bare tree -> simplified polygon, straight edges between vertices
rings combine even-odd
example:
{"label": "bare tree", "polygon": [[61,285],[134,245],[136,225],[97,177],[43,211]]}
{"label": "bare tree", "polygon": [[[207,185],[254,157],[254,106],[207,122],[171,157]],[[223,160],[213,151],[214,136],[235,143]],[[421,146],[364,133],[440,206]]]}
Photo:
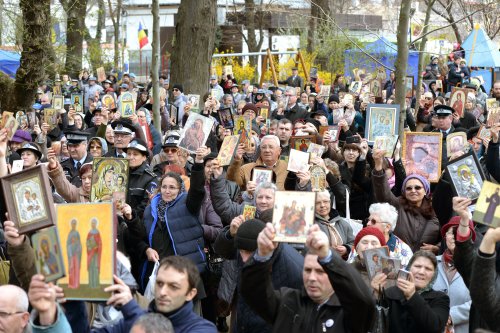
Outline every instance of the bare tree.
{"label": "bare tree", "polygon": [[[447,21],[451,27],[458,43],[462,43],[464,34],[466,34],[473,29],[475,24],[481,22],[483,23],[487,35],[492,39],[500,32],[500,20],[497,19],[500,14],[500,8],[497,1],[482,2],[463,0],[436,0],[431,7],[432,11]],[[429,6],[430,0],[425,0],[426,5]],[[465,21],[465,25],[457,23],[460,21]],[[463,15],[463,19],[457,19]]]}
{"label": "bare tree", "polygon": [[406,109],[405,86],[405,80],[407,68],[407,61],[409,52],[408,43],[408,33],[411,5],[411,0],[402,0],[401,3],[397,33],[397,47],[398,51],[395,66],[396,70],[395,73],[396,89],[395,104],[399,104],[401,108],[399,130],[399,136],[403,138],[404,128],[404,122],[406,118]]}
{"label": "bare tree", "polygon": [[17,71],[15,85],[15,97],[18,109],[28,109],[33,103],[38,86],[45,78],[46,48],[51,47],[50,38],[50,0],[39,0],[35,1],[29,0],[20,0],[19,4],[22,14],[22,18],[24,23],[23,32],[23,39],[20,66]]}
{"label": "bare tree", "polygon": [[97,0],[98,7],[96,33],[95,37],[92,37],[87,26],[84,26],[84,37],[87,43],[87,52],[89,55],[89,60],[91,65],[94,70],[102,65],[102,52],[101,45],[102,31],[105,27],[106,10],[104,0]]}
{"label": "bare tree", "polygon": [[154,126],[161,132],[160,108],[159,79],[159,73],[160,45],[160,35],[159,0],[153,0],[152,8],[153,24],[152,53],[152,79],[153,99],[154,97],[153,106],[153,112]]}
{"label": "bare tree", "polygon": [[185,90],[197,94],[203,95],[208,89],[208,77],[210,73],[210,66],[215,45],[216,15],[217,0],[182,0],[179,7],[176,28],[174,50],[172,55],[171,78],[170,82],[175,83],[182,82]]}
{"label": "bare tree", "polygon": [[120,25],[122,6],[123,0],[116,0],[115,6],[113,10],[112,0],[108,0],[109,14],[110,18],[111,18],[114,30],[114,57],[113,62],[116,69],[119,67],[119,62],[120,50],[119,46],[120,32]]}
{"label": "bare tree", "polygon": [[85,15],[87,7],[87,0],[59,0],[67,16],[66,25],[66,55],[65,70],[68,75],[76,77],[81,69],[82,67],[83,43],[83,34],[85,23]]}
{"label": "bare tree", "polygon": [[331,15],[329,5],[329,0],[316,0],[311,2],[311,15],[309,19],[309,24],[307,38],[307,52],[311,53],[314,51],[316,38],[316,33],[318,26],[318,21],[325,22]]}
{"label": "bare tree", "polygon": [[416,91],[415,95],[418,107],[418,101],[420,100],[421,90],[422,83],[423,79],[424,60],[425,58],[423,54],[425,50],[426,45],[427,41],[427,33],[429,29],[429,23],[433,5],[436,0],[429,0],[429,5],[427,6],[423,29],[422,34],[425,36],[421,40],[419,44],[419,50],[421,53],[419,57],[418,68],[418,75]]}

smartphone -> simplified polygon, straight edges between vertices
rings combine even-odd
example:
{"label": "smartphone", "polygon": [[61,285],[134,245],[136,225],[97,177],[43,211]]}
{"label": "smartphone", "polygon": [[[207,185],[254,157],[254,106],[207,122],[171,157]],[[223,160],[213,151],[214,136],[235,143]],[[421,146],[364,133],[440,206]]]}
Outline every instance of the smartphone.
{"label": "smartphone", "polygon": [[398,280],[400,278],[404,280],[409,280],[410,278],[410,272],[404,269],[400,269],[398,272],[398,277],[397,275]]}

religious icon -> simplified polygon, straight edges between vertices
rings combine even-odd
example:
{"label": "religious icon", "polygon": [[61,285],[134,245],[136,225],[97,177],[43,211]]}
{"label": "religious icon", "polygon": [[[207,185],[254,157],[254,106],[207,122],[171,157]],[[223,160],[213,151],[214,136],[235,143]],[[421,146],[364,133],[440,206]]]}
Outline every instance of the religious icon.
{"label": "religious icon", "polygon": [[45,229],[40,230],[31,236],[32,246],[35,253],[35,266],[38,273],[45,276],[45,282],[51,282],[65,276],[65,272],[64,265],[61,253],[61,248],[57,228],[55,227],[50,227]]}
{"label": "religious icon", "polygon": [[321,166],[315,165],[310,168],[311,180],[311,187],[313,192],[321,191],[325,190],[326,186],[326,174],[324,170]]}
{"label": "religious icon", "polygon": [[135,105],[134,101],[133,96],[130,92],[125,92],[120,95],[120,107],[121,117],[124,118],[128,118],[132,116],[135,112]]}
{"label": "religious icon", "polygon": [[325,150],[325,146],[313,143],[309,143],[309,144],[307,151],[305,151],[311,154],[311,157],[321,157],[323,154]]}
{"label": "religious icon", "polygon": [[65,297],[71,300],[105,300],[109,298],[109,293],[104,292],[104,288],[113,284],[113,276],[115,269],[116,242],[115,215],[112,202],[100,203],[68,204],[57,206],[57,227],[60,233],[62,248],[62,254],[65,265],[68,269],[68,275],[59,281],[59,285],[64,289]]}
{"label": "religious icon", "polygon": [[438,182],[441,174],[442,138],[442,133],[422,132],[405,132],[404,136],[402,158],[405,168],[407,174],[417,173],[423,176],[430,182]]}
{"label": "religious icon", "polygon": [[305,243],[307,236],[307,232],[314,222],[315,192],[277,191],[275,195],[275,201],[273,213],[273,224],[276,230],[276,236],[274,241],[280,242]]}
{"label": "religious icon", "polygon": [[304,136],[292,136],[290,139],[290,147],[297,150],[304,152],[307,152],[309,147],[310,143],[316,143],[316,136],[311,135],[308,135]]}
{"label": "religious icon", "polygon": [[108,94],[106,94],[101,98],[102,104],[103,104],[108,108],[106,109],[111,110],[116,108],[116,106],[115,102],[114,97]]}
{"label": "religious icon", "polygon": [[194,110],[199,110],[200,108],[199,103],[200,105],[200,95],[189,94],[187,97],[188,101],[191,105],[191,109]]}
{"label": "religious icon", "polygon": [[53,96],[52,105],[53,109],[54,109],[58,111],[62,109],[63,109],[64,105],[64,97],[59,95],[55,95]]}
{"label": "religious icon", "polygon": [[310,155],[309,153],[294,149],[290,149],[290,151],[287,170],[292,172],[307,171],[309,167],[309,163]]}
{"label": "religious icon", "polygon": [[479,198],[476,203],[475,209],[473,215],[473,221],[480,223],[485,224],[493,228],[498,228],[500,225],[500,209],[497,208],[500,206],[500,185],[485,181],[483,184]]}
{"label": "religious icon", "polygon": [[218,154],[217,158],[219,162],[219,165],[222,166],[230,165],[232,161],[240,140],[240,135],[234,135],[230,136],[226,136],[224,139]]}
{"label": "religious icon", "polygon": [[249,205],[244,205],[243,214],[244,220],[246,221],[254,218],[255,216],[256,211],[256,207]]}
{"label": "religious icon", "polygon": [[219,123],[225,128],[231,129],[234,128],[234,121],[231,110],[230,108],[224,108],[219,110],[218,111]]}
{"label": "religious icon", "polygon": [[385,152],[385,157],[391,158],[398,140],[399,135],[389,135],[385,136],[379,136],[375,138],[375,141],[373,147],[375,149],[384,150]]}
{"label": "religious icon", "polygon": [[180,141],[178,146],[194,154],[198,148],[200,148],[205,145],[206,142],[215,121],[210,118],[196,114],[197,113],[191,113],[188,118],[184,127],[181,133]]}
{"label": "religious icon", "polygon": [[367,271],[370,281],[377,273],[382,272],[382,258],[389,258],[389,251],[387,246],[382,246],[384,247],[373,248],[363,251],[363,259],[365,263],[365,267],[367,268]]}
{"label": "religious icon", "polygon": [[115,193],[122,193],[122,197],[126,197],[129,169],[129,162],[127,159],[119,158],[97,157],[93,159],[92,171],[92,185],[91,189],[90,202],[101,202],[112,201],[114,195],[116,197]]}
{"label": "religious icon", "polygon": [[467,137],[466,133],[464,132],[460,132],[456,133],[453,133],[449,134],[446,138],[446,142],[447,156],[450,157],[454,154],[458,152],[463,152],[468,148]]}
{"label": "religious icon", "polygon": [[456,196],[469,198],[474,203],[478,200],[485,177],[481,167],[474,152],[470,150],[470,152],[451,161],[445,166]]}
{"label": "religious icon", "polygon": [[460,118],[464,118],[464,112],[465,104],[467,100],[467,90],[458,88],[455,88],[451,94],[450,99],[448,105],[452,107],[460,116]]}
{"label": "religious icon", "polygon": [[365,129],[365,138],[367,138],[369,144],[373,144],[377,136],[397,135],[399,124],[399,117],[400,109],[399,105],[389,104],[368,104],[367,109],[367,115]]}
{"label": "religious icon", "polygon": [[256,182],[256,187],[263,183],[271,183],[272,181],[273,172],[271,169],[259,168],[255,167],[252,171],[252,181]]}

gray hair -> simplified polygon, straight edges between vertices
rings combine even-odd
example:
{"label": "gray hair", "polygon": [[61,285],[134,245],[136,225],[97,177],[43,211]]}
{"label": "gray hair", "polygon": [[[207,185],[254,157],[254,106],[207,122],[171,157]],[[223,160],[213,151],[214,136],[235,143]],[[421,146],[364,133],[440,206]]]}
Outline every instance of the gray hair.
{"label": "gray hair", "polygon": [[296,89],[293,87],[287,87],[286,90],[286,92],[290,93],[290,92],[294,95],[296,95]]}
{"label": "gray hair", "polygon": [[320,195],[324,195],[327,196],[330,200],[331,196],[331,193],[327,190],[326,189],[318,192],[317,191],[316,200]]}
{"label": "gray hair", "polygon": [[277,147],[280,147],[280,141],[278,137],[274,135],[265,135],[265,136],[261,138],[260,143],[263,144],[261,143],[265,140],[270,140],[274,141],[277,145]]}
{"label": "gray hair", "polygon": [[9,284],[1,286],[0,287],[0,294],[1,294],[5,295],[5,291],[12,295],[16,302],[15,305],[16,311],[28,312],[29,302],[27,293],[24,290],[17,286]]}
{"label": "gray hair", "polygon": [[391,231],[395,231],[394,230],[397,224],[398,214],[396,208],[388,203],[375,203],[369,206],[369,213],[372,214],[377,214],[380,218],[382,222],[390,223],[391,227]]}
{"label": "gray hair", "polygon": [[266,189],[272,189],[274,193],[275,192],[277,191],[277,188],[275,184],[270,182],[263,182],[258,185],[255,190],[255,197],[257,197],[260,191]]}
{"label": "gray hair", "polygon": [[145,332],[150,333],[174,333],[173,325],[169,319],[163,315],[158,313],[148,313],[143,315],[136,320],[133,327],[138,327],[142,328]]}

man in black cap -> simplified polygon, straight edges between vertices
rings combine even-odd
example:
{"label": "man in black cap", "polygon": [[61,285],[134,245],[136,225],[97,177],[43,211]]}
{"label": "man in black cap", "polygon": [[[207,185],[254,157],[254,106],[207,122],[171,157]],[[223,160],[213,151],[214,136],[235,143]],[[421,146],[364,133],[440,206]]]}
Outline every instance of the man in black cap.
{"label": "man in black cap", "polygon": [[126,158],[127,156],[124,150],[125,150],[133,138],[133,134],[135,133],[135,129],[131,122],[124,120],[118,120],[111,123],[114,133],[114,147],[107,152],[104,156],[105,157]]}
{"label": "man in black cap", "polygon": [[82,165],[86,163],[91,162],[93,158],[87,151],[87,145],[88,133],[79,131],[67,131],[65,133],[67,140],[67,145],[70,156],[70,158],[65,161],[61,163],[64,173],[68,180],[75,186],[80,187],[82,183],[79,174],[79,170]]}
{"label": "man in black cap", "polygon": [[150,197],[154,192],[158,185],[157,176],[149,167],[147,161],[149,153],[146,143],[140,139],[134,139],[123,149],[126,153],[129,160],[129,173],[127,197],[126,202],[130,205],[137,216],[141,219]]}
{"label": "man in black cap", "polygon": [[287,86],[294,87],[301,89],[303,88],[303,80],[298,74],[298,69],[297,67],[293,67],[292,70],[292,75],[289,77],[284,81],[279,81],[280,84],[286,84]]}
{"label": "man in black cap", "polygon": [[453,133],[460,132],[467,132],[460,128],[455,128],[452,123],[453,121],[453,114],[455,111],[452,107],[445,105],[437,105],[434,109],[432,121],[432,124],[427,126],[423,131],[426,132],[441,132],[443,136],[442,143],[443,148],[442,151],[442,165],[444,165],[448,162],[448,158],[446,148],[446,139],[448,135]]}
{"label": "man in black cap", "polygon": [[[214,247],[215,251],[220,254],[226,259],[237,259],[237,273],[232,270],[226,272],[229,274],[239,276],[245,264],[249,262],[257,249],[257,245],[259,233],[265,228],[265,224],[262,220],[256,219],[244,220],[243,214],[234,218],[230,225],[224,228],[217,238]],[[264,275],[268,275],[275,289],[279,290],[282,288],[300,289],[302,285],[302,271],[304,259],[297,251],[288,244],[284,243],[280,243],[276,248],[273,258],[270,262],[269,269]],[[232,323],[231,327],[237,327],[237,331],[260,332],[272,332],[272,327],[250,307],[242,296],[242,290],[245,286],[237,285],[235,280],[222,278],[220,289],[221,288],[232,291],[236,289],[237,296],[226,300],[229,302],[235,301],[238,304],[231,304],[237,311],[236,315],[231,316]],[[268,211],[260,217],[268,221],[272,220],[272,213]],[[222,292],[222,295],[227,296],[227,292]]]}

